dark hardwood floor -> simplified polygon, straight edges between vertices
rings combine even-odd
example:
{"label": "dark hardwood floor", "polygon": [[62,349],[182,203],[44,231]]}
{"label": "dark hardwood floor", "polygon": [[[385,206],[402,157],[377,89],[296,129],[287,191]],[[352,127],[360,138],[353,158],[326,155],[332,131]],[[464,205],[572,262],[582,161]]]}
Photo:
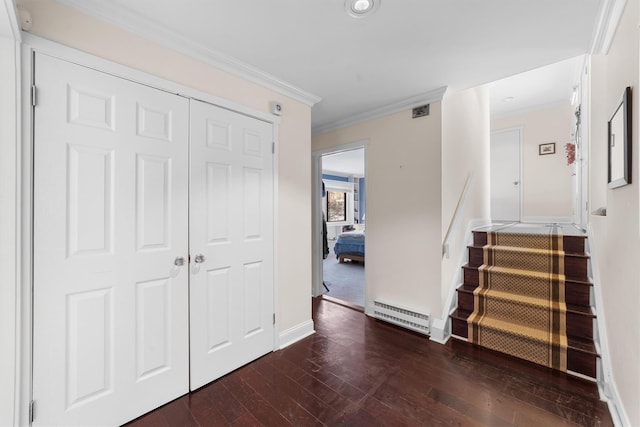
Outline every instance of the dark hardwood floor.
{"label": "dark hardwood floor", "polygon": [[606,404],[600,400],[594,383],[452,339],[444,346],[431,342],[425,337],[367,317],[363,313],[320,299],[313,299],[314,324],[317,333],[280,351],[274,352],[194,392],[180,398],[132,422],[128,426],[305,426],[309,425],[352,426],[554,426],[558,425],[613,426]]}

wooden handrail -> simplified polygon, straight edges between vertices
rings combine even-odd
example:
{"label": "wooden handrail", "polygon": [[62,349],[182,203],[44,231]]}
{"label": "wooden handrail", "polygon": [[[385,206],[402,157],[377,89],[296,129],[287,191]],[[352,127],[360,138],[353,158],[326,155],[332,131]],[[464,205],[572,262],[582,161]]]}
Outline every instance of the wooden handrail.
{"label": "wooden handrail", "polygon": [[462,191],[458,200],[453,214],[450,222],[447,229],[442,245],[442,256],[443,258],[448,251],[448,242],[454,223],[455,223],[460,212],[460,209],[463,203],[466,199],[470,182],[473,174],[469,173],[466,178]]}

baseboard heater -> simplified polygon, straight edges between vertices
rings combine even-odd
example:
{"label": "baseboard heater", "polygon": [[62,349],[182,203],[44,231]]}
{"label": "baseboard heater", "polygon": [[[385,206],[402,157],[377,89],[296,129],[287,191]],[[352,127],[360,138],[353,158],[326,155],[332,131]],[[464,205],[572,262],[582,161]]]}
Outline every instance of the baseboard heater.
{"label": "baseboard heater", "polygon": [[374,301],[374,317],[387,322],[427,335],[430,335],[430,318],[429,314],[420,313],[393,305],[388,304],[380,301]]}

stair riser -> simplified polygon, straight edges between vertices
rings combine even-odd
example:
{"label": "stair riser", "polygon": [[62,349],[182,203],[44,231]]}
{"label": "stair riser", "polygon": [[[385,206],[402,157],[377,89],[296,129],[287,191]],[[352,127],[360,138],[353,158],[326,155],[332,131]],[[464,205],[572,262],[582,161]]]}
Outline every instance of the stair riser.
{"label": "stair riser", "polygon": [[565,282],[565,303],[570,304],[577,305],[587,307],[591,306],[591,296],[590,290],[591,286],[583,283]]}
{"label": "stair riser", "polygon": [[571,337],[575,337],[587,339],[593,339],[593,317],[587,316],[577,313],[567,312],[566,321],[566,328],[567,336]]}
{"label": "stair riser", "polygon": [[473,311],[474,309],[474,295],[471,293],[460,291],[458,291],[458,308],[462,309],[466,311]]}
{"label": "stair riser", "polygon": [[479,271],[475,268],[463,268],[463,272],[464,284],[467,285],[472,285],[476,287],[479,285]]}
{"label": "stair riser", "polygon": [[597,370],[597,362],[598,356],[580,351],[571,348],[567,348],[567,370],[575,372],[592,378],[596,378]]}

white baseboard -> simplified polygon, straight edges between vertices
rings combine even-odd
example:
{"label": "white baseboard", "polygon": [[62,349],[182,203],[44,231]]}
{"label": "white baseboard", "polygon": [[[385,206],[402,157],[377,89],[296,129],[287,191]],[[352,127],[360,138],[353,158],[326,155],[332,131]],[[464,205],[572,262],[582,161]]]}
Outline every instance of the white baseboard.
{"label": "white baseboard", "polygon": [[573,224],[573,217],[557,217],[549,216],[551,217],[541,216],[524,216],[520,219],[522,223],[545,223],[549,224],[553,223],[566,224]]}
{"label": "white baseboard", "polygon": [[613,368],[610,357],[606,323],[606,317],[603,308],[603,301],[599,267],[599,254],[597,249],[598,243],[591,226],[590,223],[587,228],[588,243],[588,250],[590,254],[591,280],[593,284],[593,294],[595,306],[598,310],[597,315],[596,324],[598,335],[598,345],[600,356],[600,364],[601,370],[598,376],[598,389],[601,399],[607,402],[612,419],[616,427],[620,427],[631,426],[628,416],[618,392],[613,373]]}
{"label": "white baseboard", "polygon": [[450,322],[446,319],[433,319],[430,328],[430,340],[444,345],[449,339],[451,335],[449,326]]}
{"label": "white baseboard", "polygon": [[599,384],[599,389],[602,400],[606,400],[613,422],[616,427],[623,427],[632,425],[625,410],[618,393],[617,388],[614,382],[609,382],[611,383]]}
{"label": "white baseboard", "polygon": [[282,349],[315,333],[313,320],[311,319],[307,321],[286,330],[279,333],[277,349]]}

